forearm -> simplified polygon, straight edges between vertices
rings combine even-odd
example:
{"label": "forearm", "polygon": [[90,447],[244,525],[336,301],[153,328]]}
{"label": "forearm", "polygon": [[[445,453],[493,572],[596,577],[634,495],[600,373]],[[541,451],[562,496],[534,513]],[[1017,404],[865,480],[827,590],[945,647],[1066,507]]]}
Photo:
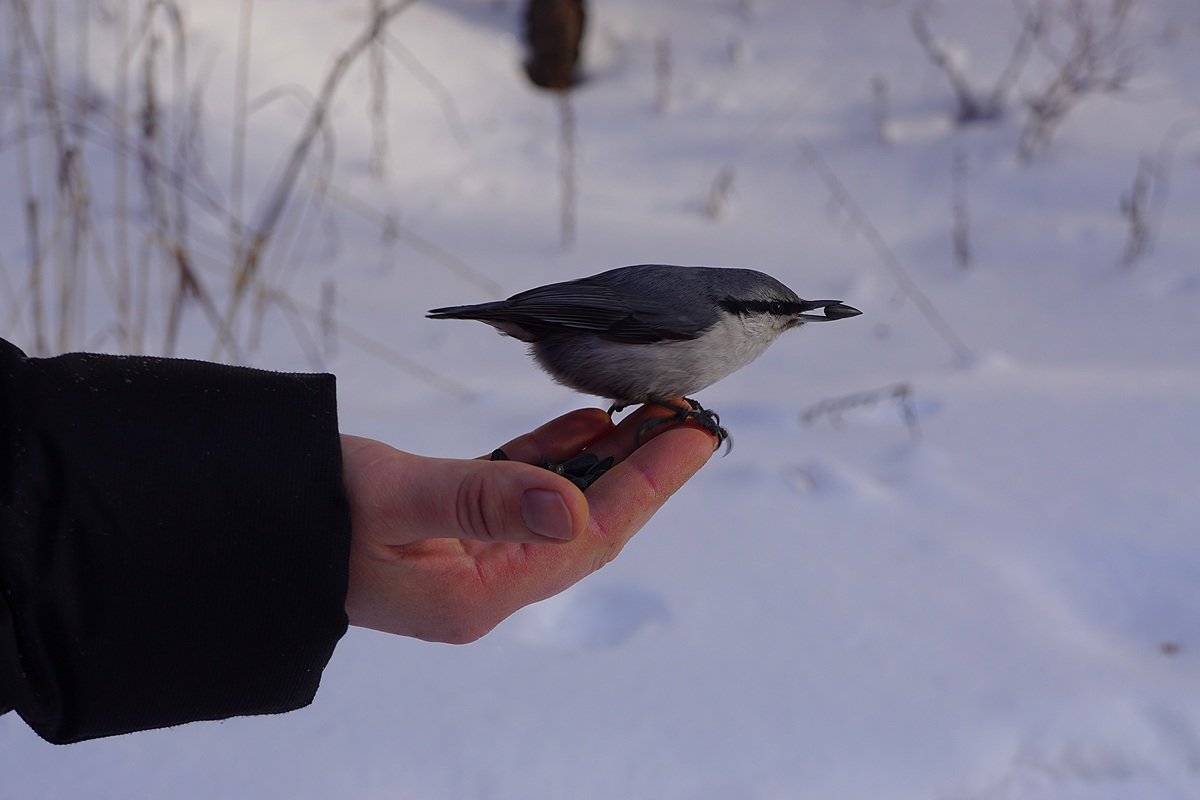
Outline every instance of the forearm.
{"label": "forearm", "polygon": [[333,646],[344,631],[349,522],[344,494],[332,375],[283,375],[192,361],[76,354],[32,360],[0,340],[0,711],[14,706],[39,734],[52,741],[65,742],[195,720],[284,711],[309,703]]}

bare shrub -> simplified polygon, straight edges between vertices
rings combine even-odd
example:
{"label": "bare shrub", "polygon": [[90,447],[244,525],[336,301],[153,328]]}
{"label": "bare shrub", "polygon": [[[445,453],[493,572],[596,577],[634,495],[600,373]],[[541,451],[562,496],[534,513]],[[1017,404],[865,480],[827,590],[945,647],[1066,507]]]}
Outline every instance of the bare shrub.
{"label": "bare shrub", "polygon": [[929,25],[929,2],[915,6],[910,19],[915,38],[949,82],[956,100],[955,122],[961,126],[1000,120],[1014,105],[1017,84],[1036,54],[1048,76],[1018,102],[1025,113],[1016,149],[1021,160],[1027,162],[1046,147],[1069,113],[1088,97],[1125,91],[1135,73],[1137,58],[1129,24],[1135,0],[1037,0],[1031,6],[1017,5],[1020,29],[1006,63],[990,89],[982,90],[972,83],[946,45],[935,36]]}
{"label": "bare shrub", "polygon": [[[376,131],[371,163],[381,171],[388,155],[382,95],[385,73],[380,45],[390,22],[416,0],[368,0],[365,27],[335,59],[315,97],[294,88],[272,90],[251,103],[247,91],[255,0],[241,0],[234,82],[229,175],[217,180],[206,161],[205,135],[213,133],[202,103],[208,72],[193,63],[184,5],[172,0],[145,0],[107,4],[0,0],[0,35],[5,36],[6,58],[0,65],[0,167],[17,179],[0,190],[0,213],[19,221],[25,239],[19,255],[0,262],[0,335],[21,335],[23,346],[38,354],[81,348],[170,354],[178,348],[189,313],[214,331],[213,357],[241,358],[254,345],[266,311],[278,310],[315,366],[332,350],[334,335],[453,395],[467,391],[335,319],[332,284],[324,288],[320,305],[302,303],[281,288],[287,267],[330,217],[323,212],[332,188],[333,139],[328,114],[346,75],[367,55],[371,93],[368,110]],[[245,172],[249,119],[254,110],[284,98],[305,102],[307,115],[293,143],[284,143],[282,170],[262,188],[248,188]],[[396,236],[397,240],[491,289],[496,285],[431,246]],[[104,92],[92,86],[98,62],[110,70]],[[250,329],[239,323],[246,308],[252,316]]]}
{"label": "bare shrub", "polygon": [[[1128,22],[1135,0],[1111,0],[1105,11],[1099,11],[1097,3],[1086,0],[1067,0],[1064,6],[1048,18],[1038,38],[1039,49],[1054,66],[1050,79],[1025,102],[1028,115],[1018,143],[1018,155],[1026,162],[1048,145],[1054,133],[1069,113],[1088,96],[1119,92],[1126,89],[1135,72],[1136,51],[1130,40]],[[1060,29],[1069,41],[1064,51],[1053,44]]]}
{"label": "bare shrub", "polygon": [[928,3],[919,4],[911,11],[910,22],[914,35],[931,60],[943,73],[950,83],[957,102],[956,122],[961,125],[995,121],[1006,111],[1007,97],[1028,60],[1035,40],[1041,35],[1046,4],[1042,2],[1023,14],[1021,28],[1007,63],[988,91],[982,91],[973,86],[964,73],[961,66],[945,46],[932,32],[928,23]]}
{"label": "bare shrub", "polygon": [[824,399],[806,408],[801,415],[801,421],[805,424],[812,424],[821,419],[826,419],[835,427],[841,427],[845,412],[861,408],[870,408],[886,402],[894,403],[900,414],[912,443],[915,444],[921,440],[921,430],[913,399],[914,391],[911,384],[904,382],[880,388],[856,392],[838,397]]}
{"label": "bare shrub", "polygon": [[1193,122],[1180,122],[1170,128],[1154,153],[1141,155],[1130,187],[1120,195],[1118,208],[1127,226],[1127,240],[1120,262],[1123,267],[1132,268],[1151,252],[1159,228],[1169,192],[1172,162],[1182,138],[1200,129],[1200,124]]}

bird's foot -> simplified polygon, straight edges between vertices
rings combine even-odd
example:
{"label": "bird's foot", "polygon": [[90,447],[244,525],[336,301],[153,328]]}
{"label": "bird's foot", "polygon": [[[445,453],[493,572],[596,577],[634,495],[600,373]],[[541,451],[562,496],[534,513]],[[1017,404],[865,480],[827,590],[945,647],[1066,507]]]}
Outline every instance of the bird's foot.
{"label": "bird's foot", "polygon": [[682,398],[689,406],[685,408],[671,403],[660,401],[651,401],[657,405],[674,412],[674,416],[655,417],[642,424],[638,431],[637,438],[639,445],[647,432],[663,424],[684,422],[690,420],[714,436],[717,440],[714,450],[719,449],[723,442],[726,446],[726,455],[732,449],[732,439],[729,433],[720,423],[719,415],[714,411],[705,408],[696,400],[689,398]]}
{"label": "bird's foot", "polygon": [[[593,453],[584,452],[559,463],[553,462],[546,458],[541,459],[538,466],[563,476],[584,492],[589,487],[613,466],[615,459],[611,456],[601,459]],[[502,449],[495,449],[489,459],[495,461],[505,461],[510,460]]]}

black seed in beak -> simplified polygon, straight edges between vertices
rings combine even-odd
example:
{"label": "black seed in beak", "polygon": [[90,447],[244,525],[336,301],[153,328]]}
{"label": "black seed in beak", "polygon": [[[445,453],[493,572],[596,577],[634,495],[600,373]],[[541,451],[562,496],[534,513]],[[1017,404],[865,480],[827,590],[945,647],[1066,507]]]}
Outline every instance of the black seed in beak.
{"label": "black seed in beak", "polygon": [[862,311],[837,301],[804,301],[810,310],[822,309],[823,315],[809,314],[798,314],[797,318],[804,321],[832,321],[860,315]]}
{"label": "black seed in beak", "polygon": [[840,319],[852,317],[860,315],[862,312],[854,307],[841,303],[836,303],[823,308],[824,314],[827,319]]}

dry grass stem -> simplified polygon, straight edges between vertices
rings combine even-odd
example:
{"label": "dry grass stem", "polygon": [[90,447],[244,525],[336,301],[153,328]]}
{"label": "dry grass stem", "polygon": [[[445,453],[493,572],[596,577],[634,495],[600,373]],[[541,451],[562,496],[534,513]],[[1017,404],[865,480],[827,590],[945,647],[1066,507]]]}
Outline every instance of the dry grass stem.
{"label": "dry grass stem", "polygon": [[921,440],[921,431],[913,400],[914,391],[910,383],[899,383],[881,388],[857,392],[834,398],[825,399],[806,408],[801,415],[802,423],[811,425],[820,419],[826,419],[835,427],[841,427],[845,413],[855,409],[873,407],[883,402],[893,402],[898,409],[913,445]]}
{"label": "dry grass stem", "polygon": [[[331,64],[315,97],[291,86],[269,91],[253,102],[249,97],[256,2],[241,0],[238,11],[227,173],[215,179],[208,167],[204,133],[209,129],[203,100],[212,59],[196,66],[183,5],[176,0],[112,0],[101,7],[86,0],[0,0],[0,31],[6,50],[0,73],[0,155],[15,178],[0,209],[19,222],[21,256],[0,265],[0,333],[22,337],[28,350],[39,355],[86,346],[114,346],[122,352],[175,352],[194,339],[194,324],[210,326],[215,340],[212,355],[239,358],[260,336],[265,317],[277,309],[311,363],[320,364],[343,336],[430,385],[461,398],[470,392],[335,320],[333,280],[324,282],[316,311],[299,303],[284,290],[293,263],[315,249],[317,236],[333,241],[335,217],[329,210],[335,152],[330,113],[334,98],[354,65],[367,56],[368,108],[374,131],[372,166],[381,173],[386,165],[387,68],[398,61],[436,96],[456,137],[464,138],[462,122],[446,88],[386,31],[388,23],[416,0],[368,0],[371,13],[366,25]],[[250,146],[252,113],[277,100],[300,98],[306,119],[273,180],[260,193],[251,187]],[[399,241],[489,293],[500,294],[500,286],[443,249],[388,219],[381,227],[383,241]],[[98,70],[107,70],[105,90],[94,89]],[[247,205],[258,195],[253,224],[247,222]],[[240,323],[243,305],[253,315],[248,328]]]}
{"label": "dry grass stem", "polygon": [[235,268],[232,296],[223,316],[212,357],[217,358],[231,339],[234,324],[246,294],[261,267],[264,254],[288,205],[314,143],[326,125],[333,98],[350,68],[383,34],[390,21],[413,4],[416,0],[400,0],[378,8],[364,31],[338,55],[326,76],[297,139],[288,156],[281,174],[270,191],[253,227],[240,261]]}
{"label": "dry grass stem", "polygon": [[576,117],[569,92],[564,90],[555,92],[559,117],[560,234],[561,245],[565,250],[574,246],[577,236],[577,205],[578,181],[577,162],[578,158]]}
{"label": "dry grass stem", "polygon": [[972,253],[970,231],[970,219],[967,188],[969,173],[968,157],[965,150],[960,146],[955,149],[952,170],[952,244],[955,264],[962,270],[971,267]]}
{"label": "dry grass stem", "polygon": [[829,192],[833,204],[847,215],[854,230],[863,235],[889,272],[901,291],[914,305],[951,351],[957,361],[963,364],[971,359],[972,351],[951,327],[894,252],[858,202],[809,140],[801,139],[801,155],[821,179]]}

